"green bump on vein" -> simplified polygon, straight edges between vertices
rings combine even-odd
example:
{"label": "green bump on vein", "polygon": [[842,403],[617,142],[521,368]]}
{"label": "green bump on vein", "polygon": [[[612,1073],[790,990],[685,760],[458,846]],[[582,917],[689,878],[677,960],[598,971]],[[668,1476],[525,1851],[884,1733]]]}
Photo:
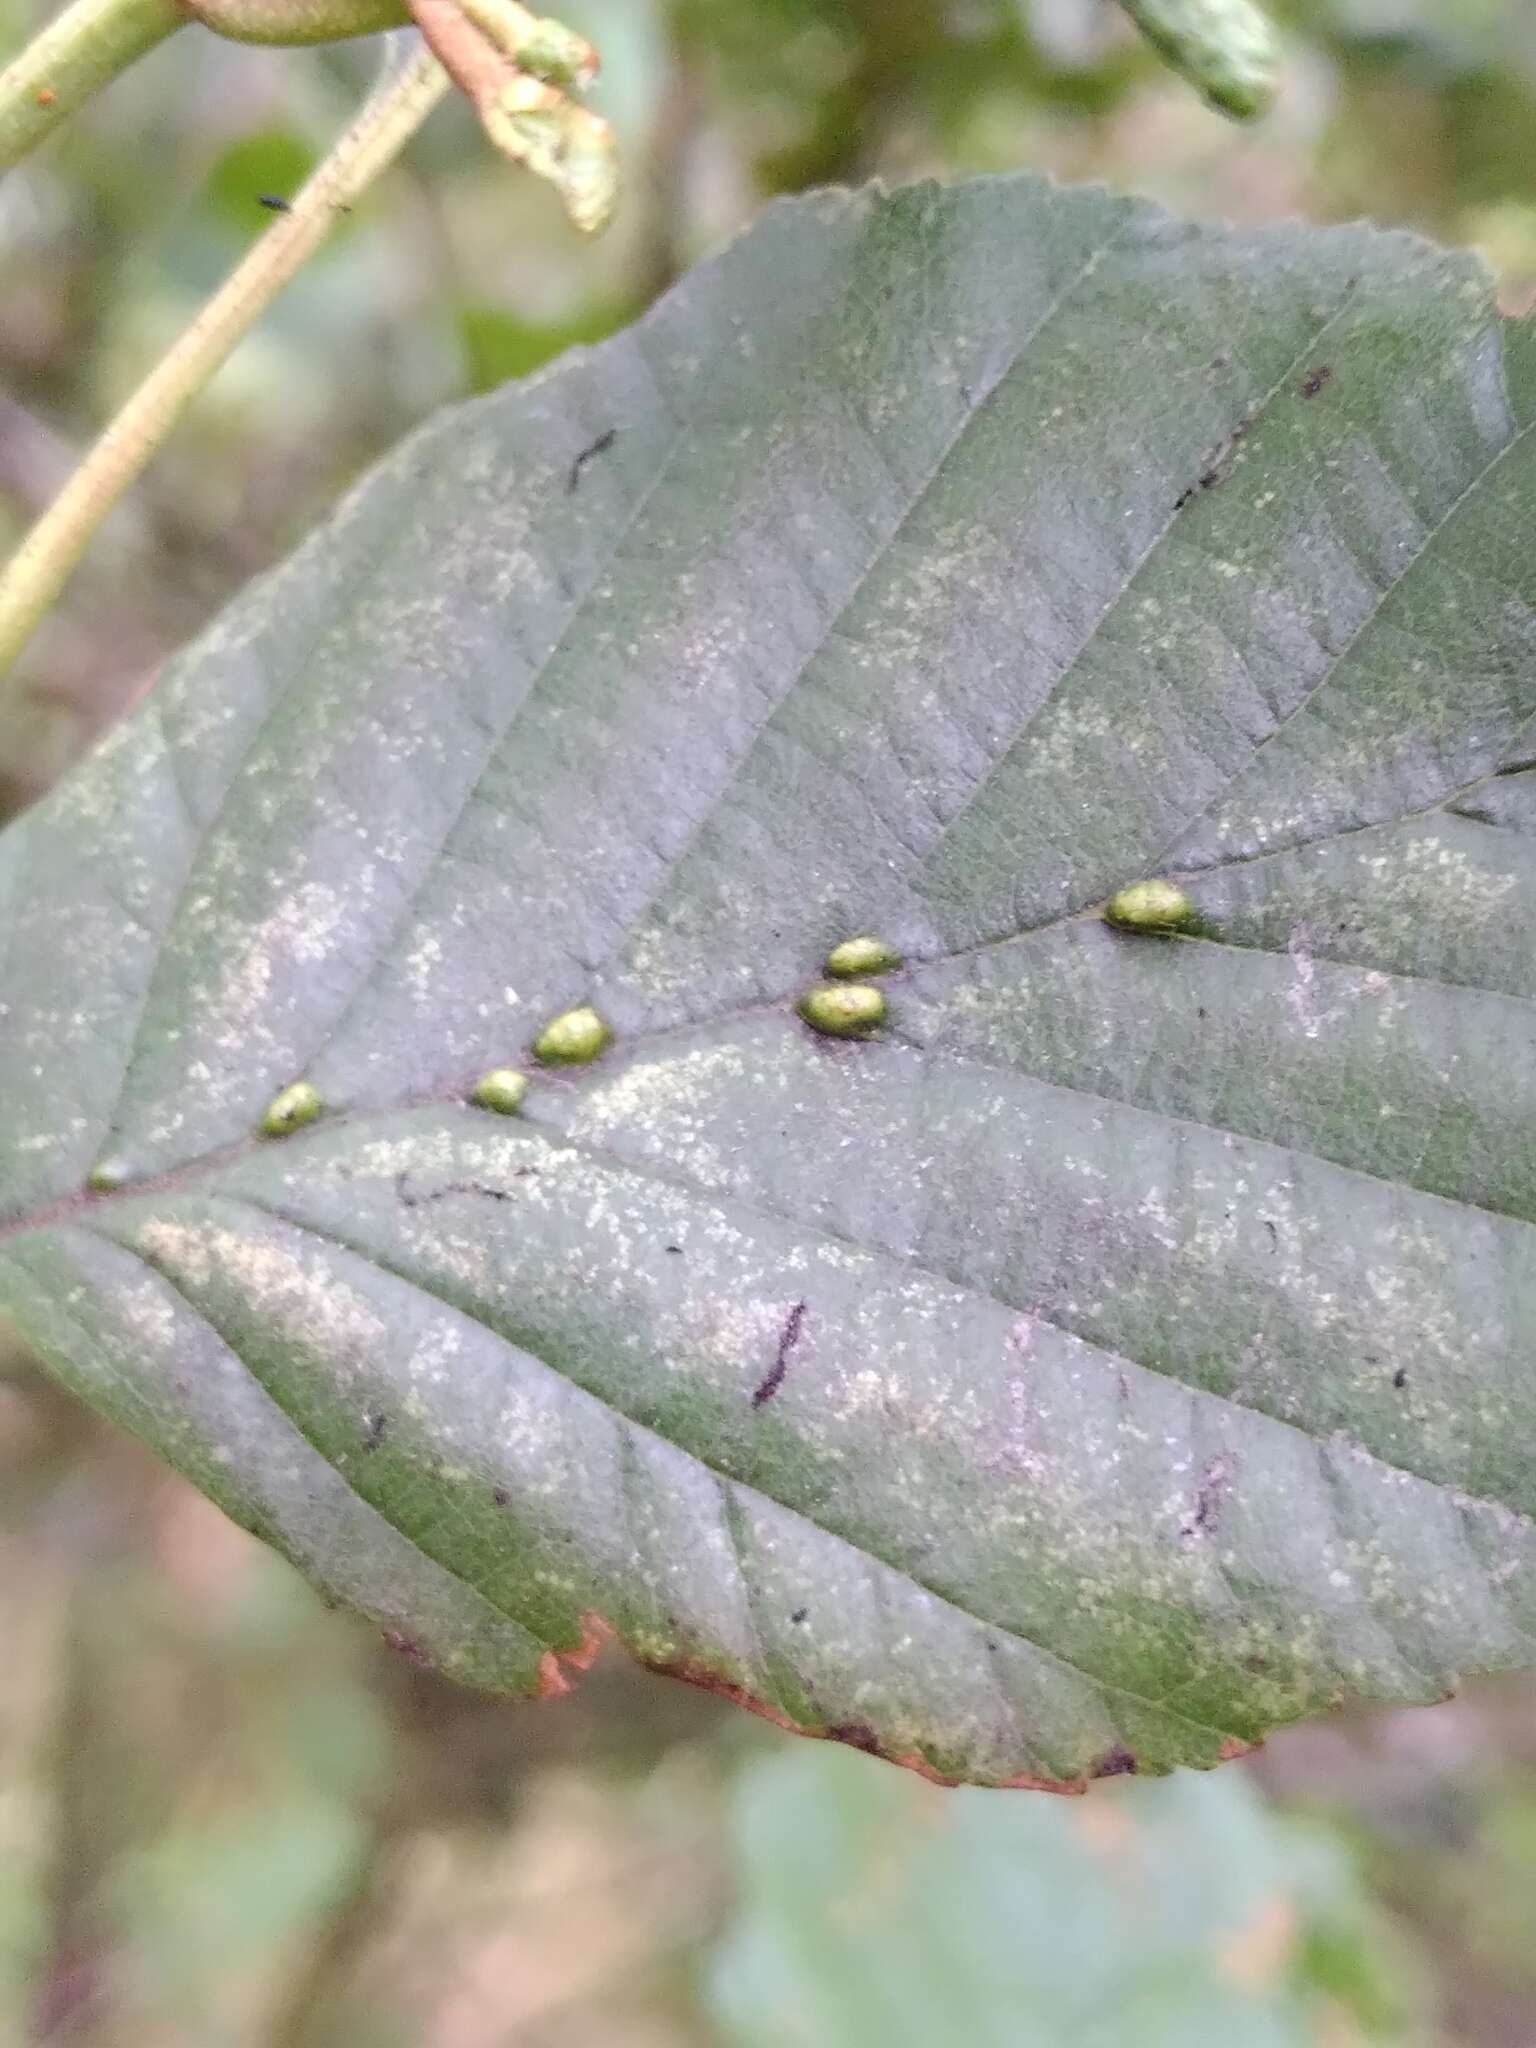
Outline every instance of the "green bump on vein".
{"label": "green bump on vein", "polygon": [[107,1154],[100,1158],[91,1168],[86,1177],[86,1186],[92,1193],[105,1194],[114,1192],[125,1184],[130,1176],[128,1164],[124,1158],[116,1154]]}
{"label": "green bump on vein", "polygon": [[473,1090],[470,1099],[477,1106],[505,1116],[516,1115],[521,1109],[528,1093],[529,1084],[527,1076],[513,1068],[494,1068],[483,1075]]}
{"label": "green bump on vein", "polygon": [[579,1065],[594,1061],[611,1042],[612,1034],[607,1022],[591,1006],[580,1006],[561,1014],[550,1021],[536,1039],[532,1049],[535,1058],[545,1065]]}
{"label": "green bump on vein", "polygon": [[1175,883],[1164,879],[1147,879],[1127,886],[1111,897],[1104,910],[1105,920],[1127,931],[1164,933],[1190,929],[1196,921],[1195,905],[1187,892]]}
{"label": "green bump on vein", "polygon": [[834,948],[827,957],[825,966],[827,974],[840,979],[861,979],[894,971],[902,965],[901,955],[887,941],[875,935],[862,935],[844,941]]}
{"label": "green bump on vein", "polygon": [[283,1137],[315,1120],[321,1112],[322,1102],[317,1090],[308,1082],[301,1081],[284,1088],[275,1096],[261,1119],[259,1128],[264,1135],[271,1137]]}
{"label": "green bump on vein", "polygon": [[842,982],[816,986],[805,993],[796,1005],[799,1014],[808,1025],[821,1034],[841,1038],[862,1038],[873,1032],[886,1020],[887,1006],[884,994],[873,985]]}

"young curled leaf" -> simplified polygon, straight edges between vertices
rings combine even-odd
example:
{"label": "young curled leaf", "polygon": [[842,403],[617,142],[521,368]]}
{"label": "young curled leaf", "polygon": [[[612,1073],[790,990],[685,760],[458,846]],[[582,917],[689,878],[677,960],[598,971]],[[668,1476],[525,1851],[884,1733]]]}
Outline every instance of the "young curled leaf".
{"label": "young curled leaf", "polygon": [[597,54],[589,41],[556,19],[535,16],[517,0],[459,0],[465,15],[518,69],[552,87],[581,90],[592,83],[600,69]]}
{"label": "young curled leaf", "polygon": [[617,148],[613,132],[605,121],[528,75],[509,82],[479,110],[486,133],[498,149],[556,187],[573,224],[584,233],[597,233],[609,223],[618,194]]}
{"label": "young curled leaf", "polygon": [[535,16],[517,0],[408,0],[409,10],[434,54],[474,107],[489,140],[503,154],[555,186],[575,227],[588,234],[601,230],[612,215],[618,188],[616,141],[608,124],[568,95],[591,81],[598,69],[596,53],[586,40],[554,20]]}

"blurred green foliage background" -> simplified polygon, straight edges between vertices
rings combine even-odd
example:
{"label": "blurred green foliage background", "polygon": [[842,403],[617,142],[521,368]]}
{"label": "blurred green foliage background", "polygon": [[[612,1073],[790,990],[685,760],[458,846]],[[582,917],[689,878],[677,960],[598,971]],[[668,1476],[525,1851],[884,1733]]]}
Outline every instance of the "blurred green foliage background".
{"label": "blurred green foliage background", "polygon": [[[1509,1685],[1431,1709],[1298,1729],[1214,1780],[1104,1784],[1082,1802],[936,1790],[856,1755],[792,1742],[697,1694],[612,1667],[560,1705],[517,1707],[456,1692],[371,1639],[149,1461],[54,1396],[0,1343],[0,2041],[111,2048],[885,2048],[1423,2044],[1536,2045],[1536,1689]],[[1536,8],[1527,0],[1289,0],[1282,101],[1254,130],[1226,125],[1146,54],[1108,0],[567,0],[607,60],[599,101],[624,136],[628,193],[617,227],[598,245],[576,240],[550,194],[491,156],[463,108],[445,108],[233,359],[108,529],[22,665],[20,711],[0,734],[0,813],[41,791],[243,581],[288,550],[367,463],[428,412],[612,331],[773,194],[820,182],[1034,166],[1152,194],[1184,211],[1240,218],[1369,216],[1482,247],[1514,312],[1536,304]],[[268,221],[260,199],[291,192],[343,123],[379,61],[367,43],[311,53],[243,49],[190,30],[147,60],[0,187],[0,550],[16,542],[103,421]],[[34,0],[0,0],[0,53],[36,26]]]}

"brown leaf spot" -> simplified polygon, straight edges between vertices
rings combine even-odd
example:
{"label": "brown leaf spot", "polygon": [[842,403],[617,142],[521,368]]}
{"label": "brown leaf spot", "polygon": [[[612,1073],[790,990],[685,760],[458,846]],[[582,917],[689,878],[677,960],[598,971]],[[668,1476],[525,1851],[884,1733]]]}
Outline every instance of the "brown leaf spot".
{"label": "brown leaf spot", "polygon": [[[893,1753],[880,1746],[878,1737],[863,1723],[848,1723],[825,1729],[804,1726],[740,1686],[696,1662],[687,1659],[641,1660],[647,1669],[702,1689],[766,1720],[783,1731],[806,1739],[842,1741],[944,1788],[954,1788],[969,1781],[941,1774],[925,1759],[915,1755]],[[1025,1773],[1001,1782],[998,1789],[1025,1789],[1072,1796],[1082,1795],[1088,1788],[1089,1779],[1053,1780]]]}
{"label": "brown leaf spot", "polygon": [[571,1679],[568,1673],[584,1673],[589,1669],[606,1642],[613,1637],[614,1632],[605,1618],[587,1610],[579,1617],[580,1641],[572,1648],[550,1646],[540,1658],[538,1680],[534,1696],[542,1701],[563,1696],[571,1690]]}

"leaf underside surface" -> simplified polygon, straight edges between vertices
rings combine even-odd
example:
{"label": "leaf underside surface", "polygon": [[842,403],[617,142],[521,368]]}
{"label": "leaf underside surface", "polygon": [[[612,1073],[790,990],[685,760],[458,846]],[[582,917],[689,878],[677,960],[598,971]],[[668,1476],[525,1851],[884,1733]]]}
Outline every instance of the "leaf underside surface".
{"label": "leaf underside surface", "polygon": [[[0,1296],[59,1375],[407,1649],[474,1685],[551,1694],[611,1635],[642,1662],[945,1779],[1078,1785],[1099,1773],[1214,1764],[1280,1724],[1346,1699],[1430,1701],[1468,1674],[1531,1664],[1536,1625],[1536,440],[1536,336],[1499,316],[1472,260],[1363,228],[1230,233],[1095,191],[1011,177],[778,205],[623,337],[433,422],[383,465],[290,563],[246,592],[85,766],[0,841]],[[862,1043],[818,1038],[793,1011],[831,945],[867,931],[900,951],[883,1028]],[[487,1068],[519,1065],[552,1015],[589,1002],[616,1033],[594,1065],[534,1076],[520,1117],[466,1102]],[[1104,899],[1145,874],[1181,879],[1199,919],[1184,936],[1114,931]],[[284,1140],[254,1135],[272,1096],[299,1078],[319,1090],[322,1117]]]}

